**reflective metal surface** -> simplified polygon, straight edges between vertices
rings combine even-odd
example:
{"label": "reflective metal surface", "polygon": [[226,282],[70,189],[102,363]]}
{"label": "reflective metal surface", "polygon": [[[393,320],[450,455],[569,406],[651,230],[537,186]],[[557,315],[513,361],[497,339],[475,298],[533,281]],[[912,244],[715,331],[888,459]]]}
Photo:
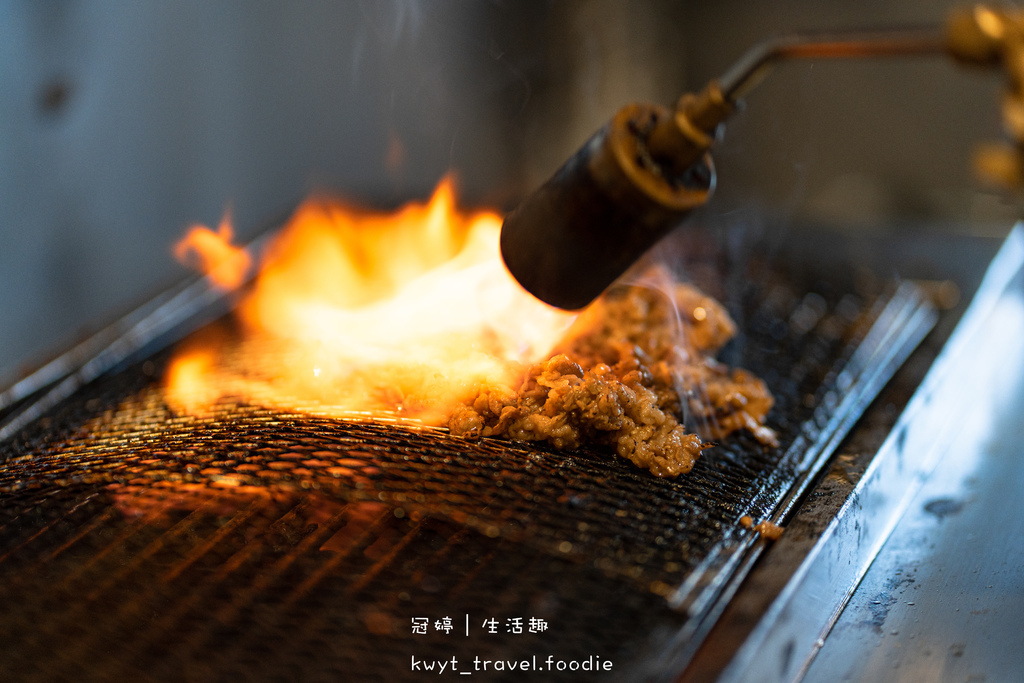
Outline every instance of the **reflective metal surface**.
{"label": "reflective metal surface", "polygon": [[[940,459],[948,453],[984,448],[984,435],[998,423],[997,416],[1013,409],[1012,397],[1020,377],[1020,332],[1024,330],[1021,310],[1022,268],[1024,261],[1024,228],[1018,226],[1010,235],[987,274],[975,298],[950,341],[850,497],[724,673],[723,681],[772,681],[800,679],[873,559]],[[833,680],[835,672],[830,666],[823,680]]]}
{"label": "reflective metal surface", "polygon": [[1024,609],[1024,551],[1018,541],[1024,536],[1024,517],[1020,515],[1024,476],[1020,461],[1024,439],[1024,346],[1024,274],[1018,272],[994,306],[974,349],[975,358],[964,371],[962,389],[968,405],[954,422],[959,434],[940,445],[940,459],[933,475],[914,497],[908,509],[853,596],[809,670],[806,681],[1019,681],[1024,673],[1024,650],[1020,648]]}

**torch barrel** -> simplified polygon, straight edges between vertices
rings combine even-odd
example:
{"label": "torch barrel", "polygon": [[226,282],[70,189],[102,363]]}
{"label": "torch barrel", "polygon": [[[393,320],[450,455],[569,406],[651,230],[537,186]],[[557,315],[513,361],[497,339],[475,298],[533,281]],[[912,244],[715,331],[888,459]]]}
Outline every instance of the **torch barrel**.
{"label": "torch barrel", "polygon": [[690,210],[704,203],[714,187],[714,174],[710,159],[700,148],[694,150],[695,159],[678,171],[658,158],[658,148],[649,144],[653,132],[671,128],[675,113],[659,106],[632,104],[621,110],[606,126],[596,133],[557,173],[505,218],[501,234],[501,251],[507,268],[523,287],[541,300],[563,309],[576,310],[588,304],[634,263],[652,245],[677,225]]}

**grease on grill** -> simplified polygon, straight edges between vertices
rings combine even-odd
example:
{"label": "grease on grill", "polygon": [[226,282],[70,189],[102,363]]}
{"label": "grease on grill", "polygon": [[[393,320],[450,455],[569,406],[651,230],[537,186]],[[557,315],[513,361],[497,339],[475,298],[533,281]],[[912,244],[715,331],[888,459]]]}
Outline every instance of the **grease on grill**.
{"label": "grease on grill", "polygon": [[691,470],[702,450],[711,446],[695,434],[687,432],[680,420],[683,413],[688,410],[708,438],[722,438],[740,429],[748,429],[764,444],[777,445],[775,434],[763,424],[774,400],[763,382],[750,373],[719,364],[711,357],[735,334],[735,326],[722,306],[692,286],[674,282],[665,271],[657,271],[650,276],[658,287],[628,287],[611,291],[586,310],[559,346],[557,355],[528,369],[517,391],[508,386],[487,386],[451,416],[448,425],[453,434],[468,436],[500,436],[523,441],[546,441],[557,448],[575,448],[584,443],[608,443],[621,456],[661,477],[673,477]]}

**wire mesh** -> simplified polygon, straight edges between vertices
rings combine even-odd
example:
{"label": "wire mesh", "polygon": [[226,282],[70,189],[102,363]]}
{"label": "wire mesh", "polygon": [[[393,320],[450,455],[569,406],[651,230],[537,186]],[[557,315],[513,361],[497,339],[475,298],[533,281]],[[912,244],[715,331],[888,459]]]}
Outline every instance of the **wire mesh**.
{"label": "wire mesh", "polygon": [[768,423],[780,434],[781,448],[766,447],[742,432],[707,450],[690,474],[661,480],[602,450],[555,451],[542,445],[455,438],[442,430],[332,419],[241,404],[222,404],[207,417],[175,416],[163,401],[159,380],[168,355],[166,350],[87,386],[0,445],[0,600],[0,668],[4,678],[118,680],[416,680],[427,662],[495,680],[516,680],[532,667],[567,665],[558,678],[638,680],[646,661],[696,616],[672,609],[666,600],[727,536],[738,533],[740,516],[764,517],[801,473],[783,454],[796,438],[827,428],[842,371],[881,311],[880,302],[822,288],[809,292],[769,272],[744,288],[742,303],[743,338],[725,353],[766,380],[777,399]]}

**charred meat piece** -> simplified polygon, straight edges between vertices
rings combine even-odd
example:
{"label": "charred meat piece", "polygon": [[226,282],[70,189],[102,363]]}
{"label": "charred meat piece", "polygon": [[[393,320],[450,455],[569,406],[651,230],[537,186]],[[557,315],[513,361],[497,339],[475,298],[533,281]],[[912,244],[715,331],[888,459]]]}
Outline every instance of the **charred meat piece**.
{"label": "charred meat piece", "polygon": [[[763,443],[775,445],[775,435],[763,422],[774,401],[763,382],[748,372],[723,366],[711,357],[734,335],[736,327],[721,304],[689,285],[677,283],[664,270],[656,270],[643,279],[650,285],[619,288],[608,293],[583,312],[549,360],[534,365],[524,372],[519,387],[487,386],[452,413],[448,426],[453,434],[548,442],[557,448],[575,448],[587,443],[608,444],[621,456],[662,478],[689,472],[709,438],[720,439],[739,429],[748,429]],[[687,432],[682,423],[688,412],[701,435]]]}

